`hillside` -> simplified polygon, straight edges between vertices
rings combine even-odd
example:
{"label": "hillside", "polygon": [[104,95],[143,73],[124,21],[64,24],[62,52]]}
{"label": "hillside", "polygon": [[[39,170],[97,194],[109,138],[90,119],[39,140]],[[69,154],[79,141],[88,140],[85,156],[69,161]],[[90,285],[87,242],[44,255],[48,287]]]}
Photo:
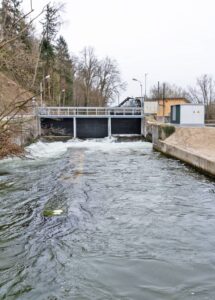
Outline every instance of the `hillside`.
{"label": "hillside", "polygon": [[1,72],[0,73],[0,111],[4,110],[4,106],[5,108],[9,103],[17,101],[21,101],[33,96],[30,92],[27,91],[22,88],[14,81],[9,78]]}

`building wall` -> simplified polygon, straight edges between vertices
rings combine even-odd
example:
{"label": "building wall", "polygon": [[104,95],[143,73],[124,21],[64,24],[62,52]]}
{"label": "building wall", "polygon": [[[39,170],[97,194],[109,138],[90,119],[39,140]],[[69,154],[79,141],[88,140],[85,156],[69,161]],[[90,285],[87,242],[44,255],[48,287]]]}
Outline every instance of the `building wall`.
{"label": "building wall", "polygon": [[159,117],[166,116],[164,117],[169,117],[171,112],[171,106],[173,105],[186,104],[188,103],[186,99],[184,98],[166,98],[164,101],[164,103],[162,99],[159,99],[158,102],[158,109],[157,116]]}
{"label": "building wall", "polygon": [[180,117],[180,124],[184,125],[188,124],[199,125],[203,125],[204,123],[204,105],[192,105],[186,104],[188,105],[184,105],[180,106],[181,110]]}
{"label": "building wall", "polygon": [[158,108],[158,101],[145,101],[144,104],[144,113],[147,114],[157,114]]}

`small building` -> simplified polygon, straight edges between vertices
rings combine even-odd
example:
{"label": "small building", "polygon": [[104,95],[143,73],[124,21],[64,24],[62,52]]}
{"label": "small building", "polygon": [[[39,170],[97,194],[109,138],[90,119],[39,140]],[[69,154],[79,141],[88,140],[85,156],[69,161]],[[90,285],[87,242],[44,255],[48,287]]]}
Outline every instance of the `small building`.
{"label": "small building", "polygon": [[163,118],[168,118],[170,117],[171,107],[173,105],[186,104],[190,102],[185,98],[169,98],[161,99],[151,98],[147,98],[144,102],[144,113],[150,115],[152,114],[159,118],[165,117]]}
{"label": "small building", "polygon": [[170,122],[174,124],[187,125],[192,125],[201,126],[205,124],[205,110],[204,105],[200,104],[181,104],[179,105],[172,105],[171,107],[171,111]]}
{"label": "small building", "polygon": [[171,110],[171,106],[174,105],[178,105],[190,103],[186,98],[180,97],[182,98],[178,97],[179,98],[171,97],[173,98],[158,99],[158,108],[157,117],[170,117]]}
{"label": "small building", "polygon": [[157,115],[158,109],[158,101],[155,99],[148,99],[144,101],[144,113],[147,115]]}

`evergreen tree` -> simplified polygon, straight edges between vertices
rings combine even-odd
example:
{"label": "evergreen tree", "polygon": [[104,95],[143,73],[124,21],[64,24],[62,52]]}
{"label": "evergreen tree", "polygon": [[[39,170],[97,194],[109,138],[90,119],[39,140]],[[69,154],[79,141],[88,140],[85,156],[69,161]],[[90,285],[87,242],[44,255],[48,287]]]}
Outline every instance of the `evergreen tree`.
{"label": "evergreen tree", "polygon": [[65,40],[62,36],[60,36],[57,41],[56,50],[57,70],[59,74],[60,78],[60,82],[59,101],[61,105],[71,105],[73,101],[73,70],[71,58],[69,53],[68,46]]}
{"label": "evergreen tree", "polygon": [[[59,27],[60,23],[59,18],[59,8],[53,5],[48,4],[46,7],[46,12],[43,22],[42,20],[43,30],[43,36],[41,48],[41,52],[42,70],[42,78],[43,78],[47,75],[51,75],[52,81],[54,76],[53,72],[54,72],[53,68],[55,56],[55,45],[54,47],[55,40]],[[53,88],[50,83],[50,80],[48,83],[44,82],[44,90],[45,88],[44,97],[45,101],[46,99],[47,98],[49,102],[50,102],[53,97]],[[52,93],[52,98],[51,96]]]}

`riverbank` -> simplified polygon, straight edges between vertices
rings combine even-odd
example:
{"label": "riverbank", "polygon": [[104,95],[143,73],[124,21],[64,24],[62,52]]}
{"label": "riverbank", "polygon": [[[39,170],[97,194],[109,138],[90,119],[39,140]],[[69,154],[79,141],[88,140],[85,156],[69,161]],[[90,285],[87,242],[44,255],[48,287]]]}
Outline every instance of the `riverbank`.
{"label": "riverbank", "polygon": [[178,159],[196,168],[200,171],[209,175],[215,177],[215,128],[210,127],[194,128],[188,127],[178,128],[171,125],[165,124],[158,124],[155,123],[151,124],[152,130],[152,136],[153,148],[167,155]]}
{"label": "riverbank", "polygon": [[24,153],[24,147],[30,144],[36,140],[38,136],[38,128],[37,119],[34,117],[27,117],[29,118],[24,118],[16,119],[12,120],[8,126],[8,131],[4,132],[5,133],[0,133],[0,159],[7,158],[5,157],[12,156],[22,156]]}

